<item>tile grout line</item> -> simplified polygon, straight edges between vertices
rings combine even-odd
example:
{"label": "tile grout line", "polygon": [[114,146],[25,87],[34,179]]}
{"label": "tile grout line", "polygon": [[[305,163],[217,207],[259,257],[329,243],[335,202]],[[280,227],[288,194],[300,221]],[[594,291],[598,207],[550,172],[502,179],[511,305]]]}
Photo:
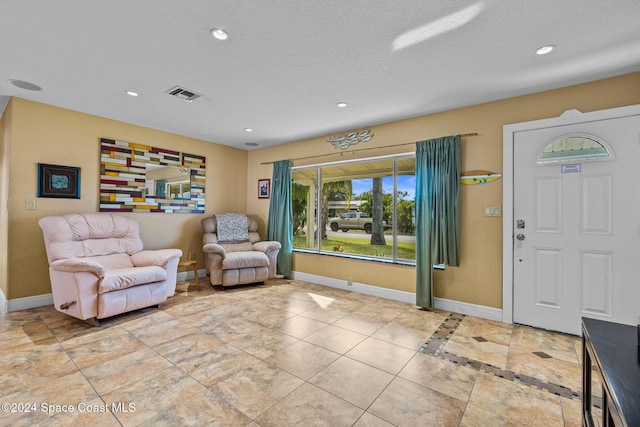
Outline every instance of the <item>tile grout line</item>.
{"label": "tile grout line", "polygon": [[513,371],[504,369],[476,360],[444,351],[444,348],[453,334],[457,329],[466,316],[461,314],[451,312],[432,335],[418,351],[418,352],[479,371],[491,374],[498,377],[524,385],[546,391],[552,394],[574,400],[582,400],[582,392],[571,390],[571,388],[538,379],[529,375],[519,374]]}
{"label": "tile grout line", "polygon": [[[519,382],[524,385],[533,386],[545,391],[561,396],[563,396],[556,391],[548,389],[548,387],[559,387],[569,391],[571,393],[570,389],[550,383],[546,384],[542,381],[535,378],[522,375],[518,375],[513,371],[504,370],[488,364],[452,353],[444,350],[446,346],[463,321],[467,316],[461,314],[449,312],[445,312],[446,316],[444,320],[427,340],[419,349],[414,351],[442,359],[462,366],[466,366],[475,370],[498,376],[514,382]],[[160,357],[179,370],[213,393],[218,395],[203,384],[199,381],[192,377],[190,373],[184,370],[167,358],[158,352],[156,348],[139,338],[130,330],[123,327],[123,325],[116,321],[115,325],[123,330],[129,335],[138,340]],[[280,399],[284,399],[306,384],[316,387],[345,402],[350,403],[349,401],[336,395],[332,392],[309,382],[309,379],[304,379],[290,372],[290,374],[301,379],[303,383]],[[393,380],[384,388],[367,408],[363,412],[358,420],[366,413],[379,417],[378,415],[368,412],[372,405],[385,391],[394,380],[399,377],[400,370],[395,374],[378,368],[393,375]],[[61,336],[57,335],[52,327],[44,319],[41,313],[36,313],[40,320],[51,334],[58,344],[62,346]],[[263,328],[269,329],[290,336],[285,332],[279,330],[272,326],[267,326],[247,318],[246,320],[251,323],[255,323]],[[255,302],[277,310],[287,311],[280,307],[271,305],[265,300],[256,298]],[[276,367],[278,366],[245,350],[238,348],[238,350],[254,357]],[[225,402],[242,414],[252,419],[249,415],[239,409],[220,395],[221,401]],[[189,325],[182,316],[166,312],[174,319],[178,320],[182,323]],[[83,370],[79,369],[76,364],[76,369],[83,375],[103,402],[102,396],[97,392],[86,376]],[[264,412],[253,418],[253,422],[260,416],[279,403],[276,402],[271,406],[265,409]],[[351,349],[339,354],[341,358],[346,358],[358,361],[346,355]],[[339,329],[355,332],[350,329],[338,326],[334,322],[325,326],[332,325]],[[573,392],[573,395],[568,397],[570,399],[580,399],[579,394]],[[212,333],[206,332],[197,327],[196,328],[199,332],[214,336]],[[300,338],[291,336],[301,342],[306,342],[304,338]],[[221,339],[220,340],[229,346],[236,347],[231,344]],[[365,334],[368,338],[372,338],[373,333]],[[63,345],[63,350],[70,357],[67,350]],[[529,382],[523,382],[523,378],[530,380]],[[214,307],[224,311],[226,310],[221,307]],[[197,311],[189,314],[191,315],[200,313]],[[115,417],[116,422],[120,423],[119,418]],[[302,315],[302,313],[296,313],[294,316]],[[251,298],[246,301],[252,301],[255,299]],[[360,362],[375,367],[365,362]],[[474,337],[479,341],[479,337]],[[351,403],[350,405],[359,406]],[[387,321],[386,324],[392,323]],[[75,360],[71,359],[74,364]],[[192,298],[196,296],[188,296]],[[534,383],[536,381],[541,384]]]}

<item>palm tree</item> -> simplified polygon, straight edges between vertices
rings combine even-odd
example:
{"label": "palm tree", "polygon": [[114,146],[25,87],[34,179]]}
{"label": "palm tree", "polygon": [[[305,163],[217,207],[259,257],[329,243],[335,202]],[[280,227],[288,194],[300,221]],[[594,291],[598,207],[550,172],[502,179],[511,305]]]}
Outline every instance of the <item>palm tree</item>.
{"label": "palm tree", "polygon": [[398,217],[397,224],[397,228],[398,232],[413,234],[414,232],[413,216],[415,207],[415,202],[413,199],[407,200],[409,193],[406,191],[398,191],[397,212]]}
{"label": "palm tree", "polygon": [[382,177],[373,177],[372,200],[372,231],[370,243],[372,245],[386,245],[384,234],[383,213],[383,196]]}
{"label": "palm tree", "polygon": [[[358,197],[356,195],[355,200],[360,200],[364,202],[359,206],[359,211],[365,213],[370,217],[373,217],[373,195],[371,191],[361,193]],[[388,193],[383,193],[382,197],[383,213],[383,221],[387,221],[387,224],[391,224],[393,220],[393,196]]]}
{"label": "palm tree", "polygon": [[293,230],[294,236],[299,230],[301,231],[304,227],[307,215],[306,214],[307,200],[309,189],[309,187],[295,182],[292,183],[292,208]]}

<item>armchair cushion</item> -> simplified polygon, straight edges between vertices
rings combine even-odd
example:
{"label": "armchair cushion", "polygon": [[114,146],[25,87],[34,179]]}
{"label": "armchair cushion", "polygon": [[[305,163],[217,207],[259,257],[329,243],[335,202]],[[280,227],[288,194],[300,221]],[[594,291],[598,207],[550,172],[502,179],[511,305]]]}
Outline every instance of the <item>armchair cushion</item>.
{"label": "armchair cushion", "polygon": [[159,250],[143,250],[131,255],[130,259],[134,267],[149,266],[154,266],[165,267],[170,260],[175,259],[179,259],[182,253],[179,249],[161,249]]}
{"label": "armchair cushion", "polygon": [[58,259],[67,258],[75,258],[117,254],[130,254],[143,250],[143,244],[139,236],[139,229],[136,222],[127,218],[115,215],[92,213],[85,214],[72,214],[61,216],[47,217],[39,225],[46,227],[45,234],[45,240],[48,258],[50,263]]}
{"label": "armchair cushion", "polygon": [[258,251],[262,251],[260,252],[266,253],[273,250],[278,250],[282,247],[281,246],[280,242],[276,241],[261,241],[253,244],[253,250]]}
{"label": "armchair cushion", "polygon": [[213,243],[208,243],[203,246],[203,252],[207,253],[208,254],[214,254],[219,255],[223,257],[226,256],[226,252],[223,246]]}
{"label": "armchair cushion", "polygon": [[263,252],[255,251],[251,251],[249,252],[231,252],[226,255],[222,262],[222,270],[234,269],[251,268],[269,266],[269,260]]}
{"label": "armchair cushion", "polygon": [[62,259],[52,262],[50,267],[54,270],[62,272],[90,272],[94,274],[99,278],[105,277],[105,268],[100,264],[92,260],[81,258],[73,258],[71,259]]}
{"label": "armchair cushion", "polygon": [[122,253],[120,254],[103,255],[80,258],[97,263],[101,265],[106,269],[110,269],[129,268],[134,266],[131,261],[131,257],[127,254]]}
{"label": "armchair cushion", "polygon": [[115,269],[107,271],[103,279],[100,283],[98,289],[98,293],[101,294],[138,285],[163,281],[167,279],[167,273],[162,267],[154,266],[139,267]]}

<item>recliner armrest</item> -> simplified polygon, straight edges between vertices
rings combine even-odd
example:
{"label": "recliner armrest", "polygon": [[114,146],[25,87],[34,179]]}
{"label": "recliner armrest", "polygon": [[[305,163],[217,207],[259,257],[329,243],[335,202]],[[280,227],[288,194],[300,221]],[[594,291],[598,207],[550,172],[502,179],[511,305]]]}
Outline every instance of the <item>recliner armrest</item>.
{"label": "recliner armrest", "polygon": [[226,251],[221,245],[213,243],[208,243],[203,246],[203,252],[208,253],[221,255],[223,257],[227,256],[226,255]]}
{"label": "recliner armrest", "polygon": [[157,266],[164,267],[173,259],[182,257],[182,251],[179,249],[160,249],[158,250],[143,250],[131,255],[131,260],[134,266],[138,267],[141,266]]}
{"label": "recliner armrest", "polygon": [[277,250],[281,249],[281,245],[280,242],[276,241],[261,241],[253,244],[253,249],[257,251],[260,251],[266,253],[269,251],[273,250]]}
{"label": "recliner armrest", "polygon": [[103,278],[105,274],[105,268],[100,264],[96,262],[82,258],[70,258],[68,259],[61,259],[51,263],[51,268],[57,271],[68,272],[89,272],[94,273],[98,278]]}

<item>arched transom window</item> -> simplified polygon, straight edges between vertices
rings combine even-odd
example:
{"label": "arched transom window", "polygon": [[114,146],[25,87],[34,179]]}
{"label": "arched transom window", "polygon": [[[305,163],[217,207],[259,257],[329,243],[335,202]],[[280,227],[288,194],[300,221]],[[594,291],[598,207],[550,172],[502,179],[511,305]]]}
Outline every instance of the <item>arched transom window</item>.
{"label": "arched transom window", "polygon": [[612,158],[611,150],[607,147],[603,141],[599,140],[595,137],[587,135],[570,135],[556,139],[546,145],[542,152],[537,159],[537,164],[544,164],[566,162],[571,162],[593,160],[602,160]]}

